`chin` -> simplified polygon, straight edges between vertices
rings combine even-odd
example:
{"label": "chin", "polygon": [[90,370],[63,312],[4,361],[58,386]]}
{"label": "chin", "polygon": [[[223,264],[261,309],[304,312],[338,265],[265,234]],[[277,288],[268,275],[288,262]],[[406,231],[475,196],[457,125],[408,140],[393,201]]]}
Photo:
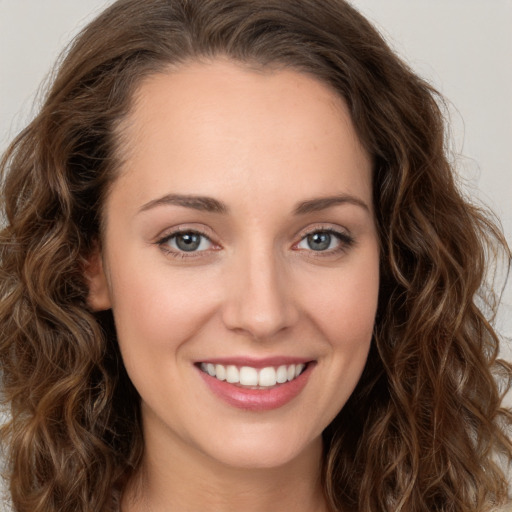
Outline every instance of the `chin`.
{"label": "chin", "polygon": [[285,434],[271,437],[273,438],[252,436],[251,437],[243,436],[232,438],[230,442],[222,442],[214,444],[210,441],[206,455],[228,467],[242,469],[270,469],[282,467],[306,457],[319,457],[322,452],[322,444],[321,437],[307,442],[300,440],[293,441],[290,437]]}

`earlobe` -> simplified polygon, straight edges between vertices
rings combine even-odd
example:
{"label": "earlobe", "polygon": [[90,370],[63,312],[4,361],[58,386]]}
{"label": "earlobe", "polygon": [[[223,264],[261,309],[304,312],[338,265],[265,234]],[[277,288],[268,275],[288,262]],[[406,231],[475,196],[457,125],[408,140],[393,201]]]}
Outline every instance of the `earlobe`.
{"label": "earlobe", "polygon": [[111,303],[109,287],[104,268],[101,252],[98,248],[89,256],[85,269],[85,276],[89,290],[87,302],[93,311],[103,311],[111,308]]}

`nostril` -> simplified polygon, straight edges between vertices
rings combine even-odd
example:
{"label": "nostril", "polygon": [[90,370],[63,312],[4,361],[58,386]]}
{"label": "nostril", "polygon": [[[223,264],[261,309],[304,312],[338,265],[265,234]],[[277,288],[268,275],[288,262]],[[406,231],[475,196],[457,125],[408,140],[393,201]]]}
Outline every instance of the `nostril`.
{"label": "nostril", "polygon": [[300,317],[298,313],[293,306],[285,301],[269,300],[263,300],[245,295],[242,299],[233,299],[230,303],[225,305],[223,313],[223,322],[228,329],[239,333],[244,333],[254,339],[259,340],[264,340],[273,337],[279,333],[294,326]]}

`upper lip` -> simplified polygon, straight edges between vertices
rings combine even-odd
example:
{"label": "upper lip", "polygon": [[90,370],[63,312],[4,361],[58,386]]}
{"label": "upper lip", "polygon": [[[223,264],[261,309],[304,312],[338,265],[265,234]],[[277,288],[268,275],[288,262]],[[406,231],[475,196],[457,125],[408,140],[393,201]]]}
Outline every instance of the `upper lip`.
{"label": "upper lip", "polygon": [[221,364],[219,365],[227,366],[231,365],[239,367],[247,366],[255,368],[276,367],[283,365],[302,364],[307,364],[313,360],[310,358],[283,356],[275,356],[263,358],[246,357],[242,356],[238,356],[234,357],[224,357],[208,358],[198,361],[197,364],[202,363]]}

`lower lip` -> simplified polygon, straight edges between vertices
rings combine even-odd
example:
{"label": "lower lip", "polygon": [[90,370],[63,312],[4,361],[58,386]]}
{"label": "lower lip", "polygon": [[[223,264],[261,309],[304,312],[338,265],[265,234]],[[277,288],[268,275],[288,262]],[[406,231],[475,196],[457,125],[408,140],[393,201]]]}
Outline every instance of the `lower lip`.
{"label": "lower lip", "polygon": [[309,363],[306,368],[298,377],[293,380],[268,389],[253,389],[241,387],[227,382],[219,380],[198,369],[201,376],[212,392],[224,401],[230,405],[237,408],[250,411],[266,411],[279,408],[285,405],[295,398],[304,388],[314,367],[314,363]]}

